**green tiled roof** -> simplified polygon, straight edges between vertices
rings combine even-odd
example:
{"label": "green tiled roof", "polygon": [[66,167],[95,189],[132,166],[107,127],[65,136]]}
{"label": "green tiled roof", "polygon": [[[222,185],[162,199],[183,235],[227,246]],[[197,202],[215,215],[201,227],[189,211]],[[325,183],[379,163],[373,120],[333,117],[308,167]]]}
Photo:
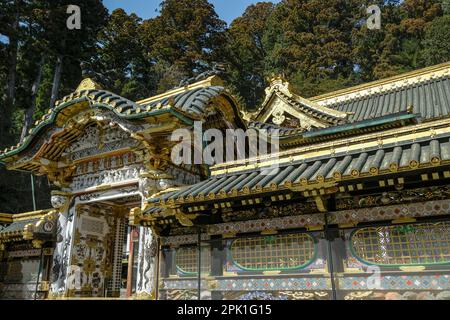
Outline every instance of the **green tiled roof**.
{"label": "green tiled roof", "polygon": [[256,121],[250,121],[247,127],[261,130],[267,130],[270,134],[270,130],[278,130],[279,137],[282,138],[296,136],[300,136],[307,138],[346,132],[365,128],[388,124],[399,121],[415,121],[422,117],[418,114],[411,114],[406,111],[401,111],[403,112],[394,113],[371,119],[365,119],[357,122],[349,123],[343,123],[339,125],[323,128],[313,129],[309,131],[306,131],[302,129],[281,127],[274,124],[270,124]]}
{"label": "green tiled roof", "polygon": [[167,97],[141,105],[146,109],[155,109],[159,105],[165,106],[172,103],[174,108],[188,114],[197,115],[201,116],[204,112],[207,105],[211,99],[219,95],[225,91],[224,87],[218,86],[212,86],[208,87],[198,88],[176,94],[172,96]]}
{"label": "green tiled roof", "polygon": [[32,219],[17,221],[14,222],[5,227],[4,229],[0,231],[0,234],[4,234],[12,232],[21,231],[23,231],[26,225],[31,223],[32,224],[36,223],[39,221],[39,217],[38,219]]}
{"label": "green tiled roof", "polygon": [[419,114],[425,119],[441,117],[450,114],[450,80],[449,76],[436,79],[431,79],[427,81],[413,84],[406,85],[390,90],[356,98],[333,104],[329,104],[326,106],[343,112],[353,113],[349,117],[349,122],[354,122],[383,116],[407,110],[411,105],[413,108],[413,112]]}
{"label": "green tiled roof", "polygon": [[438,165],[443,161],[450,162],[450,135],[428,139],[412,141],[406,141],[400,144],[385,145],[381,148],[377,147],[369,148],[363,151],[355,151],[351,153],[335,154],[334,158],[328,156],[307,159],[280,168],[276,175],[261,175],[261,168],[214,176],[197,184],[166,194],[160,197],[147,199],[149,203],[158,204],[170,200],[191,203],[199,201],[196,197],[201,195],[205,196],[203,201],[207,201],[210,194],[220,197],[227,197],[232,196],[233,191],[242,194],[257,193],[271,190],[273,186],[281,188],[291,185],[298,185],[330,180],[337,181],[346,178],[357,178],[364,174],[371,175],[382,173],[396,172],[402,169],[414,169],[426,165]]}

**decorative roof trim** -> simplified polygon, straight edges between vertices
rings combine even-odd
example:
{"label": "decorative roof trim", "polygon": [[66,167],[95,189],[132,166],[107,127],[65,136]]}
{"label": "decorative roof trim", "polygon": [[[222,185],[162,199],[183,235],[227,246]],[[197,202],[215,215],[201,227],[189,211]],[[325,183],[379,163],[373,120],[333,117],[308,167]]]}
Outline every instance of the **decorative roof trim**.
{"label": "decorative roof trim", "polygon": [[258,130],[268,130],[270,134],[270,129],[277,129],[281,145],[285,145],[284,140],[290,140],[294,139],[297,143],[301,142],[308,143],[317,142],[317,138],[329,140],[338,134],[341,139],[342,135],[354,133],[361,133],[361,130],[377,127],[389,129],[396,123],[401,123],[403,126],[407,122],[417,121],[420,117],[420,115],[411,113],[407,111],[403,111],[401,112],[387,115],[376,118],[363,120],[351,123],[345,123],[340,125],[308,131],[296,128],[287,128],[261,122],[253,121],[249,121],[248,126],[250,128]]}
{"label": "decorative roof trim", "polygon": [[347,123],[342,125],[306,132],[302,135],[306,138],[309,138],[340,133],[356,130],[364,128],[376,126],[394,122],[397,121],[402,121],[410,119],[416,119],[421,115],[413,114],[406,112],[400,112],[397,114],[393,114],[372,119],[368,119],[352,123]]}
{"label": "decorative roof trim", "polygon": [[40,210],[31,212],[16,214],[9,214],[11,220],[9,225],[7,228],[14,225],[14,223],[21,223],[24,225],[20,229],[9,231],[4,231],[4,230],[0,232],[0,243],[10,241],[15,239],[22,240],[33,240],[34,234],[37,230],[44,220],[50,219],[50,220],[55,218],[53,216],[58,213],[53,209],[49,209],[45,210]]}
{"label": "decorative roof trim", "polygon": [[170,90],[161,94],[144,99],[136,102],[137,104],[142,105],[146,104],[166,98],[185,92],[195,89],[201,88],[205,88],[211,86],[223,86],[223,80],[215,75],[201,81],[178,88]]}
{"label": "decorative roof trim", "polygon": [[35,123],[35,127],[29,130],[29,133],[21,143],[6,149],[0,152],[0,163],[3,163],[2,159],[12,157],[25,149],[39,133],[42,129],[54,123],[61,112],[67,108],[80,103],[87,102],[90,108],[108,109],[121,118],[129,120],[140,119],[152,116],[157,116],[167,112],[190,126],[194,120],[199,118],[199,116],[175,108],[169,104],[163,106],[159,105],[154,108],[150,108],[145,109],[131,101],[106,91],[100,90],[85,90],[75,92],[70,95],[65,97],[56,103],[54,108],[50,109],[48,113]]}
{"label": "decorative roof trim", "polygon": [[[142,119],[147,117],[156,116],[163,114],[170,114],[177,118],[189,126],[196,120],[201,120],[205,114],[205,110],[198,105],[198,101],[193,101],[197,98],[201,102],[206,104],[205,100],[210,101],[220,96],[231,105],[226,111],[232,114],[232,118],[236,120],[239,126],[245,126],[238,109],[238,104],[234,98],[222,87],[223,81],[217,76],[212,76],[208,78],[189,85],[166,92],[166,93],[142,100],[137,103],[105,90],[101,90],[98,84],[91,79],[84,79],[78,87],[76,91],[56,102],[54,107],[50,109],[41,119],[35,122],[35,127],[29,130],[28,134],[23,141],[16,145],[5,149],[0,154],[0,164],[5,163],[4,159],[7,159],[16,155],[28,147],[34,138],[43,128],[55,123],[58,116],[61,111],[72,106],[83,103],[87,103],[84,109],[91,108],[103,108],[111,111],[121,118],[128,120]],[[187,93],[188,97],[182,96],[183,102],[181,106],[175,105],[174,97],[181,93]]]}
{"label": "decorative roof trim", "polygon": [[[291,192],[302,192],[305,197],[317,196],[319,194],[327,194],[345,190],[345,184],[355,183],[352,189],[362,190],[364,183],[363,179],[382,179],[393,174],[398,174],[398,182],[403,178],[402,174],[408,172],[423,173],[423,170],[431,168],[434,172],[433,179],[449,178],[450,152],[449,134],[444,137],[433,137],[426,139],[414,140],[402,145],[391,144],[381,147],[354,151],[347,154],[337,154],[331,157],[311,158],[283,165],[275,175],[262,176],[258,168],[250,168],[244,172],[236,172],[219,176],[213,176],[195,185],[184,188],[177,192],[170,193],[158,198],[147,199],[148,203],[156,207],[172,207],[218,201],[230,202],[232,199],[254,197],[258,195],[271,195],[273,202],[280,198],[273,193],[287,192],[286,199],[292,199]],[[422,179],[430,179],[427,174],[421,174]],[[359,182],[351,182],[359,178]],[[438,170],[443,170],[439,175]]]}
{"label": "decorative roof trim", "polygon": [[279,152],[275,158],[271,153],[270,155],[218,164],[210,168],[212,175],[219,175],[225,173],[244,171],[257,166],[260,168],[272,166],[275,162],[280,165],[296,161],[301,161],[311,157],[328,156],[342,152],[348,152],[358,149],[365,149],[378,146],[384,144],[394,143],[399,144],[409,141],[450,133],[450,118],[447,118],[389,130],[344,139],[337,141],[329,141],[319,144],[303,146]]}
{"label": "decorative roof trim", "polygon": [[54,210],[55,209],[44,209],[46,210],[41,210],[29,212],[24,213],[14,214],[12,216],[14,222],[19,221],[21,221],[31,219],[35,219],[39,218],[48,213]]}
{"label": "decorative roof trim", "polygon": [[0,213],[0,223],[12,223],[13,221],[13,215],[11,214],[4,213]]}

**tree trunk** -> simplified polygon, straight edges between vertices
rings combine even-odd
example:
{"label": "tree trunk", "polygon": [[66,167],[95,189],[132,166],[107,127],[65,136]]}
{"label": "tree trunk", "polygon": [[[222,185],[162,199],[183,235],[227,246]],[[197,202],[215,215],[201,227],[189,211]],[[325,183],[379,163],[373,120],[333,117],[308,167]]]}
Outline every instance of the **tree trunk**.
{"label": "tree trunk", "polygon": [[15,92],[17,73],[18,40],[19,18],[20,20],[19,8],[20,0],[16,4],[16,9],[14,21],[9,36],[9,46],[8,69],[8,73],[5,102],[0,128],[0,134],[3,139],[9,132],[11,127],[13,107],[15,102]]}
{"label": "tree trunk", "polygon": [[62,69],[62,65],[63,59],[62,55],[58,55],[54,73],[53,83],[51,96],[50,103],[50,108],[54,108],[53,107],[58,97],[58,93],[60,85]]}
{"label": "tree trunk", "polygon": [[24,127],[23,125],[20,141],[24,141],[23,140],[27,134],[28,130],[31,128],[33,121],[33,117],[36,107],[36,101],[38,92],[40,87],[43,69],[45,59],[44,56],[42,56],[38,66],[38,72],[35,80],[32,87],[31,94],[31,105],[26,111],[24,118]]}

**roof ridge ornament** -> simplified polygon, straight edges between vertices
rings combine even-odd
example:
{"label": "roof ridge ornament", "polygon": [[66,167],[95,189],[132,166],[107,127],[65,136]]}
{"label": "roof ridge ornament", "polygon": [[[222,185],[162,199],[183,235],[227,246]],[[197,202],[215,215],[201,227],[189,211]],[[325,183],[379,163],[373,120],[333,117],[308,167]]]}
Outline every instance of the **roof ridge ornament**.
{"label": "roof ridge ornament", "polygon": [[201,73],[193,77],[181,80],[178,87],[175,87],[174,89],[182,87],[185,87],[189,85],[211,77],[214,76],[219,76],[224,73],[226,69],[225,64],[217,63],[213,63],[212,68]]}
{"label": "roof ridge ornament", "polygon": [[191,90],[200,88],[204,88],[214,86],[218,86],[223,87],[224,83],[222,79],[217,75],[213,75],[205,79],[200,80],[200,81],[189,84],[183,87],[179,87],[165,92],[136,102],[139,105],[147,104],[156,101],[173,96],[177,94]]}
{"label": "roof ridge ornament", "polygon": [[[288,127],[300,127],[305,130],[309,130],[313,128],[320,128],[338,124],[347,121],[348,115],[347,113],[322,106],[310,100],[295,94],[291,84],[287,81],[283,75],[278,75],[268,79],[269,85],[265,90],[266,96],[261,106],[253,115],[252,120],[269,123],[271,118],[273,123],[281,127],[285,121],[289,122]],[[289,114],[289,118],[285,114]]]}
{"label": "roof ridge ornament", "polygon": [[270,77],[272,78],[268,78],[269,86],[266,90],[272,87],[274,87],[278,85],[282,85],[287,87],[290,88],[290,84],[287,80],[284,74],[281,74],[275,75],[274,74]]}
{"label": "roof ridge ornament", "polygon": [[103,89],[100,84],[99,84],[96,82],[91,78],[84,78],[78,86],[75,92],[78,92],[86,90],[103,90]]}
{"label": "roof ridge ornament", "polygon": [[135,102],[138,104],[146,104],[150,102],[175,95],[179,93],[194,89],[207,87],[214,86],[224,86],[224,82],[220,76],[226,71],[226,64],[220,63],[213,63],[211,68],[192,77],[184,79],[180,81],[179,85],[163,93],[142,100]]}

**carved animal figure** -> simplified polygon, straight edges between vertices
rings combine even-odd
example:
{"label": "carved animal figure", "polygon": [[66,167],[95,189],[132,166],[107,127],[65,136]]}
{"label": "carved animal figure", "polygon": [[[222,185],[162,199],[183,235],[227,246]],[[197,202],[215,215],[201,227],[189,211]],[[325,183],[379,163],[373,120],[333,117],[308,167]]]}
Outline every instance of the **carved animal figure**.
{"label": "carved animal figure", "polygon": [[214,75],[218,75],[222,74],[226,71],[225,66],[225,64],[219,63],[214,63],[211,70],[206,71],[199,74],[197,76],[182,80],[179,85],[179,87],[182,87],[199,81],[207,78]]}

